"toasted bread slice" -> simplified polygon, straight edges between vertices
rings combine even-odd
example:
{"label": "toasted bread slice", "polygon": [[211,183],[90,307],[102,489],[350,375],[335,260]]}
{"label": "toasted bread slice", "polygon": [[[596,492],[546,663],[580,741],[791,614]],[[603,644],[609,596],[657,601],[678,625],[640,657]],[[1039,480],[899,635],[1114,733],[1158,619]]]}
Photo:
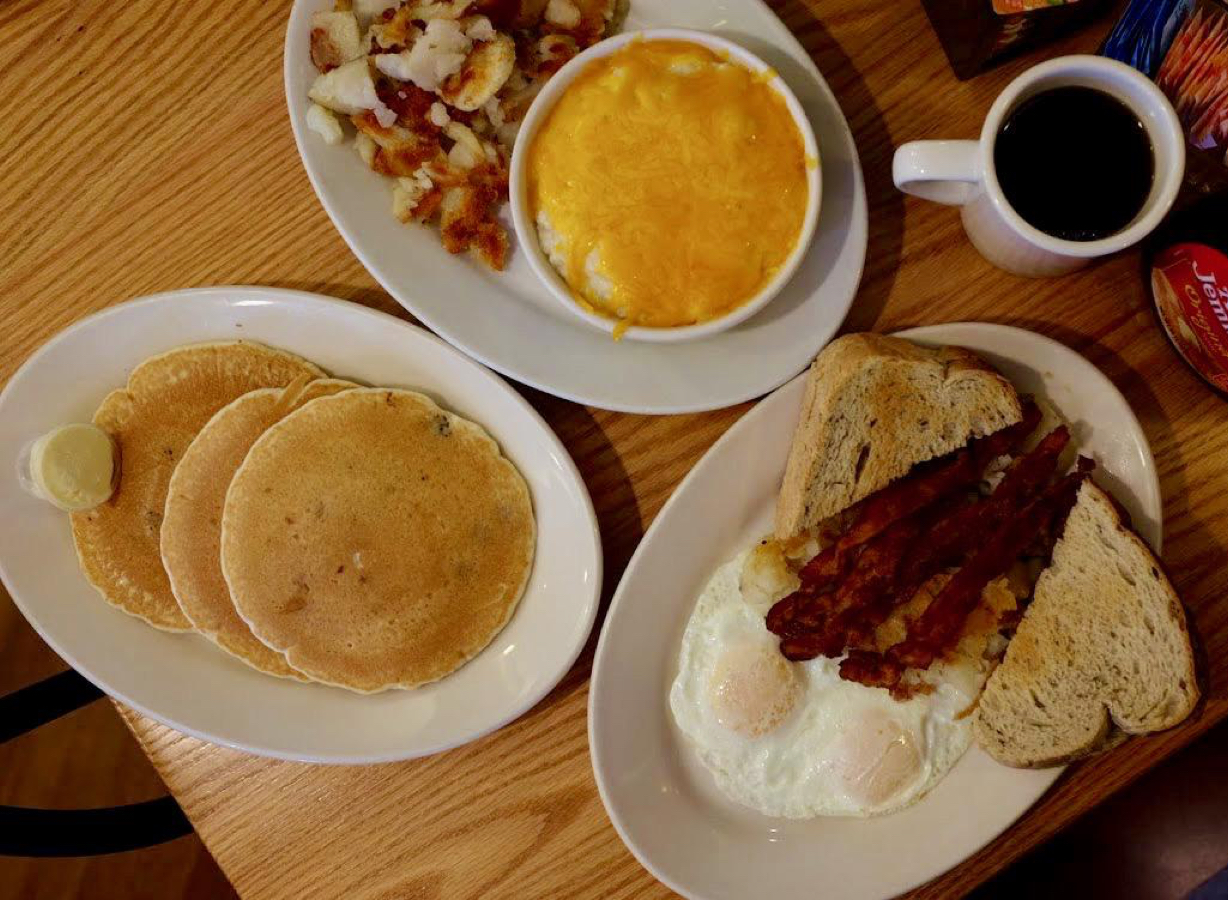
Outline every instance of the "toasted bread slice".
{"label": "toasted bread slice", "polygon": [[1173,727],[1188,716],[1199,698],[1193,655],[1183,607],[1159,563],[1144,542],[1124,525],[1113,500],[1090,480],[1084,484],[1050,562],[1037,583],[1035,597],[1009,645],[1004,660],[989,679],[976,713],[974,732],[978,744],[999,762],[1016,767],[1041,767],[1062,764],[1114,745],[1120,734],[1142,734]]}
{"label": "toasted bread slice", "polygon": [[987,435],[1018,422],[1023,414],[1017,392],[1007,380],[969,351],[953,347],[930,350],[899,338],[863,333],[840,337],[821,352],[812,366],[776,511],[776,537],[790,539],[905,475],[914,465],[958,449],[976,437]]}

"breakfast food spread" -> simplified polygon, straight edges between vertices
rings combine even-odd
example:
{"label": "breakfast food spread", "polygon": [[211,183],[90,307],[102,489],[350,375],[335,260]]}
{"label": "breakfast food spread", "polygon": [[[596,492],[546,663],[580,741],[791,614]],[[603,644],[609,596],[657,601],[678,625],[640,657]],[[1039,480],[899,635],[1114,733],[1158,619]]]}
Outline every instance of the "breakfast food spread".
{"label": "breakfast food spread", "polygon": [[1010,383],[976,356],[958,348],[925,349],[896,338],[851,334],[828,345],[813,365],[777,508],[776,534],[721,569],[700,598],[686,630],[670,704],[676,721],[727,796],[773,816],[877,815],[904,807],[932,788],[975,738],[994,758],[1014,766],[1054,765],[1103,748],[1121,734],[1139,734],[1170,727],[1188,716],[1199,696],[1181,603],[1149,548],[1128,529],[1112,500],[1091,479],[1093,460],[1073,457],[1070,430],[1044,401],[1019,397]]}
{"label": "breakfast food spread", "polygon": [[[433,682],[462,666],[488,645],[510,620],[528,583],[536,546],[536,526],[527,484],[483,428],[443,409],[421,394],[333,379],[307,360],[263,345],[239,341],[185,346],[154,357],[134,368],[126,387],[107,395],[90,426],[66,426],[44,437],[36,468],[49,469],[48,458],[86,456],[90,489],[98,488],[111,443],[122,449],[115,493],[94,508],[72,515],[73,533],[84,574],[110,603],[163,630],[199,632],[234,657],[267,674],[340,686],[363,693]],[[72,432],[82,432],[80,441],[63,443]]]}
{"label": "breakfast food spread", "polygon": [[109,499],[114,490],[118,474],[117,449],[113,440],[105,431],[92,424],[76,423],[58,427],[37,439],[29,449],[26,470],[29,487],[34,494],[65,511],[74,512],[92,509]]}
{"label": "breakfast food spread", "polygon": [[[774,532],[717,569],[690,610],[668,699],[673,719],[723,794],[770,817],[879,816],[907,808],[940,783],[975,741],[1007,766],[1051,766],[1183,720],[1199,700],[1188,633],[1179,600],[1157,561],[1100,487],[1059,414],[959,347],[929,350],[892,338],[857,334],[837,341],[815,360],[781,492]],[[73,532],[87,578],[114,604],[164,630],[194,630],[262,673],[364,693],[413,688],[447,677],[487,648],[515,614],[530,577],[538,536],[526,481],[484,430],[416,392],[331,379],[312,363],[267,347],[238,342],[182,348],[143,363],[87,424],[61,427],[33,444],[30,472],[43,496],[74,513]],[[579,306],[624,328],[680,328],[725,317],[765,290],[797,252],[812,199],[812,137],[766,74],[688,40],[636,40],[581,70],[522,149],[535,234]],[[444,246],[502,270],[510,248],[497,212],[507,193],[507,154],[526,104],[561,64],[611,28],[614,0],[339,1],[312,19],[311,56],[319,71],[306,121],[330,144],[356,129],[355,148],[371,169],[395,179],[394,211],[402,221],[437,222]],[[1025,151],[1053,130],[1051,117],[1036,118]],[[1015,112],[1019,127],[1046,102],[1044,94]]]}
{"label": "breakfast food spread", "polygon": [[171,475],[160,534],[161,555],[175,598],[194,629],[232,654],[266,673],[286,677],[303,677],[288,665],[283,655],[258,640],[235,610],[220,565],[221,522],[227,489],[251,447],[264,432],[283,417],[312,400],[358,386],[338,379],[299,380],[285,388],[259,389],[243,395],[216,413],[194,438]]}
{"label": "breakfast food spread", "polygon": [[527,201],[544,251],[583,308],[628,327],[674,327],[698,324],[722,317],[758,295],[784,265],[799,241],[809,199],[808,166],[802,135],[783,97],[766,78],[695,42],[638,39],[588,65],[567,88],[533,137],[527,164]]}
{"label": "breakfast food spread", "polygon": [[192,628],[175,598],[161,560],[159,540],[169,481],[176,466],[195,435],[218,410],[253,389],[285,386],[302,377],[320,377],[324,373],[312,364],[293,355],[256,344],[238,341],[186,346],[146,360],[133,370],[125,387],[108,394],[94,415],[94,424],[111,434],[120,448],[120,471],[117,491],[104,505],[72,516],[73,535],[80,562],[88,580],[112,604],[165,630],[184,631]]}
{"label": "breakfast food spread", "polygon": [[307,116],[308,126],[329,144],[340,144],[347,134],[337,115],[347,118],[356,131],[355,148],[367,167],[394,180],[392,212],[403,223],[438,223],[443,246],[451,253],[472,252],[496,271],[505,268],[509,250],[508,234],[496,216],[508,193],[508,160],[519,124],[539,89],[571,58],[609,33],[621,15],[617,0],[405,0],[338,0],[335,10],[317,13],[312,19],[311,58],[320,73],[308,94],[313,104]]}
{"label": "breakfast food spread", "polygon": [[508,622],[525,589],[534,554],[535,526],[527,485],[483,428],[443,410],[423,395],[403,390],[365,387],[314,400],[272,426],[252,447],[229,486],[222,520],[221,565],[236,609],[260,640],[284,654],[290,666],[320,681],[364,692],[424,684],[449,674],[481,651]]}

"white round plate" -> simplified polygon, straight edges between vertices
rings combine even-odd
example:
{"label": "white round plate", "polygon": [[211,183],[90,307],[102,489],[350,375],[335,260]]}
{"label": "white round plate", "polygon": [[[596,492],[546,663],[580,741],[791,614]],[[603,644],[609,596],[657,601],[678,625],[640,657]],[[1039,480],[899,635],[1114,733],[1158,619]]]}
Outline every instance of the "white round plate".
{"label": "white round plate", "polygon": [[[67,329],[31,357],[0,394],[0,576],[27,620],[60,656],[111,696],[182,732],[261,755],[312,762],[365,763],[411,758],[454,747],[494,730],[528,710],[559,682],[584,646],[595,616],[602,578],[600,538],[589,495],[568,453],[537,413],[508,385],[434,336],[384,314],[357,305],[303,293],[261,288],[210,288],[155,296],[112,307]],[[412,691],[392,691],[370,696],[267,676],[244,665],[198,635],[163,633],[107,605],[80,573],[67,515],[25,493],[17,482],[16,463],[23,444],[57,424],[89,420],[105,393],[124,384],[132,368],[149,356],[189,342],[246,338],[303,355],[335,375],[375,385],[413,388],[429,395],[446,408],[483,425],[527,479],[538,526],[536,557],[527,590],[510,623],[478,657],[444,680]]]}
{"label": "white round plate", "polygon": [[[518,381],[569,400],[607,409],[648,414],[691,412],[724,407],[768,393],[801,370],[842,323],[859,284],[867,243],[867,208],[861,172],[852,135],[834,96],[804,49],[761,0],[632,0],[624,30],[671,27],[709,31],[734,41],[764,59],[782,76],[806,110],[819,141],[823,200],[815,240],[795,276],[765,309],[738,327],[703,340],[671,345],[612,340],[563,308],[534,275],[524,253],[515,246],[506,272],[494,273],[467,256],[452,257],[441,248],[436,230],[400,224],[391,214],[392,181],[367,170],[350,144],[328,146],[306,126],[307,94],[316,74],[309,57],[310,18],[314,12],[332,8],[332,0],[296,0],[289,21],[285,54],[285,81],[291,122],[306,171],[324,207],[357,257],[390,294],[433,330],[476,359]],[[502,217],[511,233],[510,210]]]}
{"label": "white round plate", "polygon": [[[722,437],[681,484],[645,535],[613,598],[596,654],[589,703],[589,739],[597,785],[614,826],[641,863],[668,887],[694,900],[731,900],[761,896],[781,900],[872,900],[893,897],[946,871],[1001,833],[1049,787],[1061,770],[1020,771],[1002,766],[974,747],[927,797],[911,808],[880,818],[773,819],[725,800],[676,727],[668,710],[667,693],[676,672],[679,643],[696,598],[717,567],[771,530],[772,515],[803,393],[805,377],[799,377],[760,403]],[[1097,478],[1129,509],[1142,536],[1159,549],[1161,509],[1158,483],[1148,443],[1128,404],[1102,373],[1070,349],[1036,334],[1003,326],[968,323],[914,329],[900,334],[923,343],[963,345],[983,354],[1023,391],[1049,398],[1072,424],[1076,445],[1099,462]]]}

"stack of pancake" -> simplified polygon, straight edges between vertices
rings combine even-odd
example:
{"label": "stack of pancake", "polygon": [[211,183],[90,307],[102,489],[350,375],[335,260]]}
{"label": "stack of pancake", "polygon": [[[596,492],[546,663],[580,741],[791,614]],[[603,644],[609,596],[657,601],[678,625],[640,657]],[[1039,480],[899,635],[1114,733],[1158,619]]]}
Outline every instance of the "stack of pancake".
{"label": "stack of pancake", "polygon": [[523,478],[481,427],[442,409],[427,397],[407,390],[365,387],[331,378],[309,361],[262,345],[241,341],[184,346],[148,360],[133,370],[126,387],[109,394],[93,421],[113,435],[120,449],[119,487],[108,503],[72,517],[73,534],[84,574],[111,604],[165,631],[198,631],[231,655],[268,674],[369,692],[416,686],[443,678],[477,655],[508,622],[527,584],[537,538],[529,493]]}

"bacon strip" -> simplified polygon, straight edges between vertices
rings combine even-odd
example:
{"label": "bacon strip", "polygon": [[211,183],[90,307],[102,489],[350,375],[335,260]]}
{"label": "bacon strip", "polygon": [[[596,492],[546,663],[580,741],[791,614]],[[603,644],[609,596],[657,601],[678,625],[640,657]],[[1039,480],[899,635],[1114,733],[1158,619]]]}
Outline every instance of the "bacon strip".
{"label": "bacon strip", "polygon": [[860,503],[852,525],[841,537],[806,564],[799,573],[803,587],[773,605],[765,619],[769,631],[780,636],[794,635],[821,627],[827,616],[830,594],[853,565],[862,546],[899,520],[975,482],[989,463],[1010,451],[1036,429],[1041,417],[1040,409],[1030,400],[1024,400],[1021,422],[984,437],[972,441],[967,448],[918,466],[913,472],[891,484]]}
{"label": "bacon strip", "polygon": [[819,621],[810,621],[805,610],[788,624],[780,652],[788,659],[795,661],[814,658],[819,655],[839,656],[845,645],[845,630],[836,624],[845,620],[852,611],[876,602],[879,596],[891,589],[897,569],[909,546],[917,540],[926,517],[916,513],[897,521],[867,544],[859,556],[855,567],[835,591],[825,596],[823,615]]}
{"label": "bacon strip", "polygon": [[858,559],[856,567],[835,592],[828,594],[822,615],[816,618],[810,614],[814,604],[804,607],[782,634],[781,653],[791,660],[810,659],[816,655],[839,656],[849,647],[861,643],[853,638],[862,634],[858,627],[869,610],[892,609],[896,602],[896,586],[902,576],[902,568],[926,534],[956,506],[965,503],[961,498],[946,498],[897,523],[867,544]]}
{"label": "bacon strip", "polygon": [[1052,479],[1060,456],[1070,441],[1069,430],[1063,425],[1044,437],[1033,450],[1016,460],[1008,470],[994,492],[989,497],[959,508],[940,518],[926,531],[925,541],[915,545],[897,571],[898,575],[894,589],[881,597],[878,603],[865,608],[857,621],[849,624],[849,646],[868,642],[875,628],[887,619],[895,607],[910,600],[922,586],[945,568],[957,564],[975,548],[976,544],[1000,527],[1003,521],[1021,505],[1022,499],[1033,495]]}
{"label": "bacon strip", "polygon": [[956,573],[926,610],[910,627],[908,639],[888,650],[888,658],[906,667],[925,668],[957,641],[966,618],[975,608],[985,587],[995,578],[1000,577],[1037,536],[1053,519],[1065,519],[1076,500],[1079,489],[1095,464],[1087,458],[1080,458],[1077,470],[1051,486],[1024,507],[1017,518],[1007,522],[975,552],[965,565]]}
{"label": "bacon strip", "polygon": [[856,649],[849,652],[845,659],[839,664],[839,675],[843,680],[855,682],[868,686],[894,689],[899,683],[904,671],[902,665],[878,652]]}
{"label": "bacon strip", "polygon": [[765,625],[768,631],[779,636],[783,636],[793,630],[795,621],[803,610],[820,602],[820,597],[829,596],[830,590],[821,595],[804,587],[778,600],[769,610],[765,619]]}
{"label": "bacon strip", "polygon": [[[862,562],[876,538],[868,539],[866,548],[852,565],[855,572],[864,567],[889,565],[894,584],[882,584],[850,594],[846,588],[853,575],[822,588],[805,584],[770,608],[766,624],[773,635],[796,639],[781,645],[781,652],[789,659],[812,659],[816,656],[839,656],[845,647],[863,644],[898,604],[906,602],[936,573],[962,559],[980,536],[993,529],[1019,501],[1019,497],[1031,495],[1050,479],[1071,433],[1063,426],[1051,432],[1029,453],[1014,462],[989,500],[952,510],[944,505],[926,526],[926,540],[907,549],[907,543],[898,540],[886,562],[881,552]],[[922,496],[926,501],[909,514],[935,506],[935,497],[954,483],[952,472],[972,458],[977,479],[986,466],[1033,432],[1041,411],[1031,402],[1026,403],[1022,422],[977,441],[974,451],[962,451],[922,474],[919,482],[912,475],[869,498],[857,519],[866,530]],[[827,634],[799,640],[804,634],[822,630]],[[891,495],[879,506],[879,496]],[[878,513],[865,513],[872,505]],[[839,540],[828,549],[839,548]],[[857,532],[857,522],[849,533]]]}
{"label": "bacon strip", "polygon": [[[819,592],[805,585],[776,603],[769,611],[766,620],[767,630],[784,638],[825,630],[829,618],[865,602],[887,588],[907,545],[916,537],[920,526],[915,514],[896,521],[857,550],[849,571],[842,580]],[[843,649],[842,645],[835,648],[836,655]],[[805,646],[815,646],[812,638]]]}
{"label": "bacon strip", "polygon": [[847,566],[847,558],[851,550],[866,543],[895,522],[921,509],[938,499],[975,483],[989,463],[1013,449],[1035,430],[1041,420],[1041,412],[1034,402],[1025,399],[1021,421],[984,437],[971,441],[968,447],[918,466],[908,475],[893,482],[860,503],[854,521],[842,536],[803,567],[799,574],[804,585],[812,585],[821,590],[839,578]]}
{"label": "bacon strip", "polygon": [[887,688],[902,698],[907,695],[900,687],[905,668],[926,668],[951,645],[957,642],[967,616],[975,607],[986,585],[1005,571],[1023,548],[1048,526],[1054,534],[1058,534],[1077,497],[1078,489],[1094,467],[1092,460],[1080,457],[1076,471],[1048,488],[1041,496],[1028,504],[1016,519],[1003,525],[950,581],[911,628],[908,639],[882,653],[866,650],[852,650],[840,664],[839,673],[843,679],[871,686]]}
{"label": "bacon strip", "polygon": [[890,484],[860,503],[852,524],[842,535],[802,568],[799,575],[804,585],[822,587],[834,580],[847,568],[846,564],[851,551],[863,545],[900,519],[916,511],[935,499],[971,483],[980,473],[973,471],[974,456],[965,448],[947,456],[920,465],[909,475]]}

